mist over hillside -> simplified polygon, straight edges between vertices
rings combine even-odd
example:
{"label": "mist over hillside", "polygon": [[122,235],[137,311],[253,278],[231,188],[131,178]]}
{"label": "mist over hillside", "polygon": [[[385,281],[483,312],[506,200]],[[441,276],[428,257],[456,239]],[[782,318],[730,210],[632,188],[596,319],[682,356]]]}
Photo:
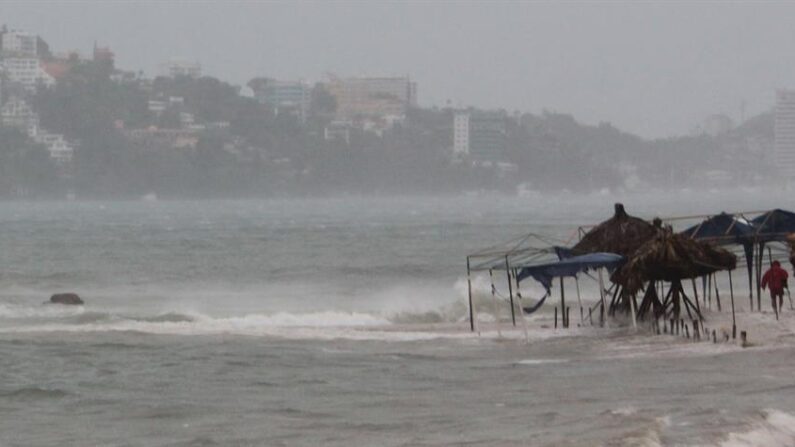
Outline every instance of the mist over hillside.
{"label": "mist over hillside", "polygon": [[[723,187],[736,184],[755,185],[776,181],[765,175],[772,170],[773,113],[755,116],[736,126],[724,114],[709,117],[686,136],[647,140],[604,123],[591,127],[564,113],[545,111],[539,114],[468,108],[418,106],[416,82],[407,77],[377,78],[339,78],[335,76],[314,84],[254,77],[245,88],[202,74],[200,64],[173,62],[157,78],[117,68],[112,50],[96,46],[90,59],[74,53],[58,55],[39,36],[5,29],[1,39],[18,45],[4,45],[1,62],[6,66],[0,85],[2,120],[0,127],[0,198],[137,198],[149,195],[165,198],[299,196],[345,194],[452,194],[470,191],[553,191],[628,190],[681,187]],[[20,61],[28,61],[35,69],[33,78],[22,78],[17,72]]]}

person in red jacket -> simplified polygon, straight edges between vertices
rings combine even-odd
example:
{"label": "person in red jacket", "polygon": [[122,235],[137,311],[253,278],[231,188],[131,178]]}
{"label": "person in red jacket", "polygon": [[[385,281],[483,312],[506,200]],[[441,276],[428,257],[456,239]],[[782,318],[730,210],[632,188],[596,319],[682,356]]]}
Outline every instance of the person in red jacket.
{"label": "person in red jacket", "polygon": [[[781,309],[783,305],[783,294],[784,288],[788,288],[787,282],[788,274],[780,265],[779,261],[773,261],[771,267],[762,277],[761,286],[764,289],[769,286],[772,303],[774,310]],[[776,297],[779,297],[778,308],[776,308]]]}

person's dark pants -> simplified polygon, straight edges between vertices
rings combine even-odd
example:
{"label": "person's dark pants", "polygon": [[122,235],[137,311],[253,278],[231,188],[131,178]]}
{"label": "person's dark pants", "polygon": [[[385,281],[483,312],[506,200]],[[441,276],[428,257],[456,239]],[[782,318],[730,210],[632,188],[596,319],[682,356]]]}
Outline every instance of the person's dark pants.
{"label": "person's dark pants", "polygon": [[[771,303],[774,310],[778,309],[782,309],[783,305],[783,290],[779,290],[775,291],[772,290],[770,291],[771,295]],[[779,300],[778,302],[778,306],[776,309],[776,298],[777,296]]]}

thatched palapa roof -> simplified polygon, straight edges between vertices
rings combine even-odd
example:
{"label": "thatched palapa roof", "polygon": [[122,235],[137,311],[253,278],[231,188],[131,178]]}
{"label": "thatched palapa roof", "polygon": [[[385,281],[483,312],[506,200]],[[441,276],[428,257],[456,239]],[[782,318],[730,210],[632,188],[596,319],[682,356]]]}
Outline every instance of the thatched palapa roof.
{"label": "thatched palapa roof", "polygon": [[616,203],[614,216],[593,228],[585,234],[572,250],[576,255],[599,252],[613,253],[628,257],[645,242],[655,237],[658,230],[654,225],[642,219],[628,215],[621,203]]}
{"label": "thatched palapa roof", "polygon": [[616,272],[611,279],[621,285],[630,293],[636,292],[648,281],[673,281],[698,277],[710,274],[720,270],[733,270],[736,266],[736,256],[724,249],[708,243],[693,240],[681,234],[675,234],[669,228],[659,232],[655,237],[638,248],[625,265]]}

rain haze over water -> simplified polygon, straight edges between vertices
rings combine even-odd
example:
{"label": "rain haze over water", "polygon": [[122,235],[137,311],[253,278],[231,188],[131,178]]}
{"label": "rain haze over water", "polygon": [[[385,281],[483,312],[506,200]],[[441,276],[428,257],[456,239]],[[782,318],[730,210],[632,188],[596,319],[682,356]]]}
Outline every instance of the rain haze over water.
{"label": "rain haze over water", "polygon": [[[733,281],[721,271],[714,283],[696,283],[706,326],[716,338],[655,333],[655,327],[620,314],[599,325],[600,290],[593,270],[565,280],[571,327],[560,327],[557,278],[547,301],[542,283],[528,278],[508,290],[505,269],[467,274],[468,254],[531,233],[557,245],[573,246],[584,228],[612,217],[614,202],[640,218],[692,216],[667,222],[678,232],[709,214],[795,208],[795,58],[790,57],[795,7],[787,3],[471,2],[0,2],[0,442],[2,446],[110,445],[117,446],[458,446],[795,446],[795,392],[792,384],[795,314],[787,305],[775,316],[763,290],[761,313],[751,308],[742,255]],[[748,348],[731,339],[730,289],[739,329],[748,333]],[[77,292],[83,305],[49,304],[51,294]],[[542,303],[535,313],[512,316],[510,298],[527,307]],[[767,251],[768,263],[776,256],[791,271],[787,251]],[[477,330],[470,331],[470,299]]]}

